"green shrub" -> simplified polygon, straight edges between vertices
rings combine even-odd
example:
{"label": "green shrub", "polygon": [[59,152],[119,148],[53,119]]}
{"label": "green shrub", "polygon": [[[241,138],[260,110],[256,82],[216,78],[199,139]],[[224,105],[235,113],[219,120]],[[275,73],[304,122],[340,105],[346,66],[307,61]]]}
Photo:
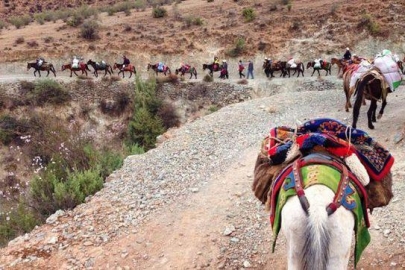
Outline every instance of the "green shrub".
{"label": "green shrub", "polygon": [[98,14],[98,10],[96,8],[90,7],[86,5],[83,5],[75,11],[75,15],[76,14],[81,17],[85,19],[87,19],[91,17],[92,16],[97,16]]}
{"label": "green shrub", "polygon": [[208,109],[209,112],[212,113],[213,113],[219,110],[218,106],[216,105],[211,105]]}
{"label": "green shrub", "polygon": [[120,2],[116,3],[113,7],[115,8],[116,12],[124,12],[127,16],[128,12],[130,15],[130,10],[134,5],[134,3],[127,1],[123,1],[125,2]]}
{"label": "green shrub", "polygon": [[143,81],[137,75],[135,89],[134,111],[133,116],[128,125],[128,145],[137,144],[147,150],[154,148],[155,146],[157,136],[162,134],[165,130],[163,126],[162,120],[157,114],[162,102],[156,95],[156,81],[152,79],[145,82]]}
{"label": "green shrub", "polygon": [[86,197],[94,194],[98,191],[103,187],[103,180],[98,169],[91,169],[83,171],[77,171],[69,173],[66,181],[54,181],[54,194],[55,204],[58,208],[54,210],[61,209],[71,209],[80,204],[83,203]]}
{"label": "green shrub", "polygon": [[107,10],[107,14],[110,16],[112,16],[117,12],[115,8],[113,7],[109,7]]}
{"label": "green shrub", "polygon": [[237,38],[235,42],[235,47],[230,50],[229,50],[227,54],[232,57],[236,57],[241,55],[245,50],[245,42],[244,38]]}
{"label": "green shrub", "polygon": [[188,27],[190,27],[192,25],[196,25],[200,26],[204,24],[204,21],[199,17],[195,18],[192,16],[187,16],[184,20],[185,25]]}
{"label": "green shrub", "polygon": [[71,98],[69,94],[65,88],[61,86],[58,82],[50,79],[46,79],[42,80],[38,80],[35,84],[35,88],[31,91],[27,93],[27,99],[29,102],[31,104],[39,106],[42,106],[46,104],[51,104],[58,105],[63,104],[71,100]]}
{"label": "green shrub", "polygon": [[34,20],[41,25],[43,25],[45,23],[45,19],[43,15],[41,14],[43,13],[36,13],[38,14],[34,14]]}
{"label": "green shrub", "polygon": [[72,172],[65,170],[64,177],[60,177],[58,171],[60,169],[55,166],[49,166],[45,172],[40,176],[34,178],[30,184],[30,202],[31,206],[44,216],[48,216],[59,209],[71,209],[83,202],[86,197],[93,194],[102,188],[103,184],[103,180],[98,169],[92,169],[81,171],[76,171]]}
{"label": "green shrub", "polygon": [[0,21],[0,30],[7,27],[7,23],[5,21],[1,20]]}
{"label": "green shrub", "polygon": [[104,179],[117,169],[121,168],[123,164],[123,158],[120,154],[107,149],[103,149],[105,150],[99,152],[99,156],[97,161],[96,159],[96,163],[92,166],[98,168],[101,177]]}
{"label": "green shrub", "polygon": [[128,155],[136,155],[145,153],[145,152],[144,148],[135,143],[136,144],[128,144],[130,145],[125,144],[125,153]]}
{"label": "green shrub", "polygon": [[29,24],[32,20],[30,16],[29,15],[26,15],[22,16],[14,16],[9,18],[9,22],[13,25],[18,29]]}
{"label": "green shrub", "polygon": [[132,119],[129,124],[129,138],[131,143],[137,143],[147,150],[155,148],[156,139],[158,135],[161,135],[164,131],[162,120],[157,116],[150,113],[147,108],[143,107],[136,110],[136,111]]}
{"label": "green shrub", "polygon": [[196,25],[200,26],[204,24],[204,22],[202,18],[198,17],[194,19],[193,23]]}
{"label": "green shrub", "polygon": [[143,0],[136,0],[133,7],[134,8],[138,10],[141,10],[146,8],[146,2]]}
{"label": "green shrub", "polygon": [[363,15],[358,26],[359,27],[364,27],[368,30],[370,34],[375,35],[379,34],[381,32],[380,27],[376,21],[375,23],[375,21],[370,14],[363,14]]}
{"label": "green shrub", "polygon": [[19,235],[30,232],[36,225],[40,224],[40,221],[31,210],[31,209],[26,207],[25,203],[20,202],[16,208],[12,210],[9,214],[0,213],[0,246],[5,246],[9,241],[13,239]]}
{"label": "green shrub", "polygon": [[40,24],[45,24],[43,23],[48,22],[55,21],[57,18],[57,14],[53,11],[45,11],[47,12],[35,13],[34,16],[34,20],[38,22]]}
{"label": "green shrub", "polygon": [[122,155],[107,149],[99,151],[88,145],[86,146],[81,145],[81,155],[86,158],[87,166],[78,166],[72,167],[71,161],[66,160],[64,156],[57,153],[52,158],[52,162],[47,164],[46,170],[41,171],[41,174],[33,179],[30,184],[30,203],[41,215],[46,216],[59,209],[71,209],[83,202],[86,197],[95,193],[100,190],[103,186],[104,179],[115,170],[121,167],[123,163],[123,159]]}
{"label": "green shrub", "polygon": [[152,14],[154,18],[162,18],[166,16],[167,14],[167,10],[163,7],[154,7],[152,11]]}
{"label": "green shrub", "polygon": [[73,14],[74,13],[73,10],[69,9],[59,9],[61,10],[54,11],[54,21],[56,21],[58,19],[62,20],[64,22],[68,22],[69,16],[70,18]]}
{"label": "green shrub", "polygon": [[94,40],[99,38],[98,34],[100,26],[97,21],[86,21],[81,27],[80,33],[81,37],[86,39],[89,40]]}
{"label": "green shrub", "polygon": [[290,3],[288,4],[287,5],[287,10],[290,11],[291,11],[292,7],[292,4]]}
{"label": "green shrub", "polygon": [[73,14],[67,21],[66,24],[72,27],[76,27],[80,25],[84,22],[84,17],[77,13]]}
{"label": "green shrub", "polygon": [[251,8],[244,8],[242,12],[242,14],[246,22],[249,22],[254,20],[256,15],[255,14],[254,10]]}

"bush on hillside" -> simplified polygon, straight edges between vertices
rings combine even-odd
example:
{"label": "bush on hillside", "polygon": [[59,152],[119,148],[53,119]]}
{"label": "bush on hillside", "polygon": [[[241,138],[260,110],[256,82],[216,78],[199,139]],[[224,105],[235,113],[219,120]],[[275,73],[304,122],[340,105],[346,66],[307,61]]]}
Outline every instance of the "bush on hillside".
{"label": "bush on hillside", "polygon": [[180,126],[181,123],[179,115],[177,114],[175,106],[171,103],[167,102],[163,102],[162,106],[158,109],[157,115],[162,119],[163,125],[166,129],[168,129],[172,127],[176,127]]}
{"label": "bush on hillside", "polygon": [[1,20],[0,21],[0,30],[7,27],[7,23],[5,21]]}
{"label": "bush on hillside", "polygon": [[94,21],[86,21],[81,27],[80,32],[80,36],[85,39],[90,40],[94,40],[99,38],[99,34],[98,36],[100,26],[98,22]]}
{"label": "bush on hillside", "polygon": [[155,146],[157,136],[161,135],[165,130],[162,119],[157,115],[158,111],[162,104],[162,101],[156,96],[156,80],[151,79],[145,82],[143,81],[137,75],[136,82],[134,99],[134,111],[133,116],[128,125],[128,132],[127,145],[137,144],[147,150],[154,148]]}
{"label": "bush on hillside", "polygon": [[212,76],[208,74],[207,74],[203,77],[203,81],[206,82],[213,82],[214,80],[213,76]]}
{"label": "bush on hillside", "polygon": [[356,26],[359,28],[366,28],[372,36],[373,35],[377,35],[381,33],[380,27],[370,14],[363,14],[361,19],[358,25]]}
{"label": "bush on hillside", "polygon": [[40,220],[36,217],[31,208],[27,207],[26,203],[20,202],[17,207],[11,210],[9,214],[0,213],[0,247],[5,246],[9,241],[13,239],[19,235],[30,232],[36,225],[40,224]]}
{"label": "bush on hillside", "polygon": [[119,92],[115,94],[114,99],[113,101],[103,100],[102,99],[99,106],[102,113],[113,116],[120,116],[127,108],[131,101],[131,99],[128,93],[124,92]]}
{"label": "bush on hillside", "polygon": [[245,8],[242,10],[242,14],[246,22],[249,22],[254,20],[256,16],[255,11],[254,13],[254,9],[250,8]]}
{"label": "bush on hillside", "polygon": [[166,16],[167,14],[167,10],[163,7],[154,7],[152,11],[152,14],[154,18],[162,18]]}
{"label": "bush on hillside", "polygon": [[60,209],[71,209],[83,202],[87,196],[93,194],[102,188],[103,184],[103,178],[101,178],[100,173],[97,169],[92,169],[81,171],[77,171],[73,172],[69,171],[64,171],[64,177],[60,177],[60,166],[64,164],[62,164],[57,162],[49,164],[47,168],[41,175],[33,179],[30,184],[30,206],[37,210],[42,216],[46,217]]}
{"label": "bush on hillside", "polygon": [[30,16],[28,15],[25,15],[21,16],[14,16],[9,18],[8,21],[18,29],[19,29],[24,26],[28,25],[31,21],[32,20]]}
{"label": "bush on hillside", "polygon": [[35,88],[35,82],[23,80],[21,82],[20,80],[19,92],[20,94],[25,95],[30,92],[32,92]]}
{"label": "bush on hillside", "polygon": [[245,50],[245,45],[246,43],[244,38],[237,38],[234,45],[234,48],[230,49],[227,54],[228,56],[232,57],[236,57],[241,55]]}
{"label": "bush on hillside", "polygon": [[71,97],[65,88],[60,85],[57,81],[49,79],[43,79],[45,80],[40,80],[35,83],[35,88],[31,91],[27,93],[27,99],[30,104],[38,106],[42,106],[46,104],[60,105],[65,103],[71,100]]}
{"label": "bush on hillside", "polygon": [[1,116],[0,117],[0,143],[7,146],[8,145],[12,143],[20,144],[22,142],[21,141],[20,137],[24,135],[30,130],[30,126],[28,122],[29,121],[23,120],[25,119],[19,120],[14,117],[7,115],[3,115]]}

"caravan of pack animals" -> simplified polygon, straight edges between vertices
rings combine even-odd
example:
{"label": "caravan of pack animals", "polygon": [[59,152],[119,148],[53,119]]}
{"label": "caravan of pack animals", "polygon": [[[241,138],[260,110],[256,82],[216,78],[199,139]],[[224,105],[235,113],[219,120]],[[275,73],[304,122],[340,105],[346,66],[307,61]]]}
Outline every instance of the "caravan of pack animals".
{"label": "caravan of pack animals", "polygon": [[[397,55],[388,50],[385,50],[372,59],[361,57],[355,54],[352,55],[349,48],[347,48],[342,58],[334,57],[329,61],[319,58],[309,61],[306,65],[302,62],[291,57],[286,61],[272,61],[272,59],[266,57],[263,62],[262,68],[267,78],[271,78],[275,77],[275,72],[280,72],[280,77],[290,77],[296,74],[304,76],[305,69],[312,69],[311,77],[316,73],[319,77],[323,71],[325,76],[332,75],[332,66],[336,65],[338,69],[337,75],[342,77],[344,82],[343,87],[346,98],[345,109],[347,112],[352,106],[350,99],[358,85],[357,96],[361,101],[356,100],[353,112],[353,127],[356,127],[361,103],[365,105],[364,99],[370,99],[370,106],[367,113],[368,119],[368,128],[374,129],[373,122],[382,117],[386,103],[387,92],[391,92],[397,88],[402,80],[402,75],[405,71],[403,64],[405,57],[401,60]],[[74,56],[72,62],[61,66],[61,71],[70,70],[70,78],[74,74],[78,77],[77,70],[82,75],[88,76],[88,71],[98,78],[98,71],[104,72],[104,76],[114,74],[114,70],[118,70],[118,74],[125,78],[125,72],[129,72],[129,78],[136,73],[136,68],[130,61],[127,56],[123,55],[123,63],[114,63],[112,66],[104,61],[96,62],[90,59],[85,63],[82,57]],[[228,64],[226,60],[222,60],[222,65],[216,55],[212,63],[204,64],[202,66],[203,71],[208,70],[210,75],[214,77],[214,72],[219,72],[219,78],[224,79],[229,79]],[[34,62],[27,63],[27,70],[34,68],[34,76],[41,76],[41,71],[46,71],[48,77],[51,71],[56,78],[56,70],[53,64],[46,62],[44,58],[39,58]],[[188,79],[197,78],[197,67],[182,63],[179,68],[175,69],[175,74],[183,77],[187,74],[191,75]],[[147,64],[147,71],[151,70],[155,71],[157,77],[160,72],[165,76],[171,74],[171,68],[162,62]],[[382,105],[378,115],[376,115],[377,105],[377,100],[382,100]],[[244,65],[239,67],[240,75],[244,69]],[[92,67],[93,71],[88,67]]]}

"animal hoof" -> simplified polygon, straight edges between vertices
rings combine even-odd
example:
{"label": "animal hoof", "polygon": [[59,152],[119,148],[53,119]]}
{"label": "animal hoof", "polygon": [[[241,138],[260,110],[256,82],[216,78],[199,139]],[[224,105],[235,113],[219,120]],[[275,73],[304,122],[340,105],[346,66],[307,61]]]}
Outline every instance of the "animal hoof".
{"label": "animal hoof", "polygon": [[367,126],[371,129],[374,129],[374,126],[371,124],[370,124]]}
{"label": "animal hoof", "polygon": [[381,119],[382,118],[382,114],[379,114],[377,117],[377,119]]}

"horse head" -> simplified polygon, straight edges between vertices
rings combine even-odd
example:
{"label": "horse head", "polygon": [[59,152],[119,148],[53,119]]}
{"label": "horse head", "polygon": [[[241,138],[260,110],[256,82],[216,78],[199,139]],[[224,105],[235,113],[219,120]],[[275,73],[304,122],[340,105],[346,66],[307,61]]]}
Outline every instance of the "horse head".
{"label": "horse head", "polygon": [[308,62],[306,68],[308,69],[313,66],[313,62]]}

